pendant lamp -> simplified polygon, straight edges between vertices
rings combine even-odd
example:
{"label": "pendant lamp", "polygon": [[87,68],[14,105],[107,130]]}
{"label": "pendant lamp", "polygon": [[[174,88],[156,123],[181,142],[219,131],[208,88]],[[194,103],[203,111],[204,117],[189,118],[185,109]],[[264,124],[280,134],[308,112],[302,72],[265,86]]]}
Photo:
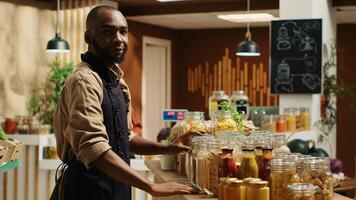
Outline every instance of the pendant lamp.
{"label": "pendant lamp", "polygon": [[60,4],[60,0],[57,0],[57,4],[56,21],[56,32],[55,36],[52,40],[48,41],[47,46],[47,52],[56,53],[64,53],[69,52],[70,48],[68,42],[65,40],[61,38],[59,31],[59,16]]}
{"label": "pendant lamp", "polygon": [[[247,22],[247,31],[245,36],[245,40],[239,43],[238,48],[236,54],[238,56],[259,56],[261,55],[259,46],[258,45],[256,42],[252,41],[252,36],[250,30],[250,24],[251,23]],[[249,14],[250,10],[250,0],[247,0],[247,14]]]}

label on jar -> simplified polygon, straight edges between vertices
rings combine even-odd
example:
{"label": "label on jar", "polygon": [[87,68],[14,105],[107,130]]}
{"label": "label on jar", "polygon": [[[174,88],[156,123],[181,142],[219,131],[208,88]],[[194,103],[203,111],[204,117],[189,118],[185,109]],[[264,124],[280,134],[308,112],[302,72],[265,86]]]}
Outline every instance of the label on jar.
{"label": "label on jar", "polygon": [[244,100],[240,99],[242,100],[237,100],[235,101],[236,111],[242,114],[247,114],[248,101],[246,100]]}
{"label": "label on jar", "polygon": [[224,102],[228,102],[228,100],[220,100],[218,101],[211,101],[210,104],[210,111],[218,111],[222,110],[222,108],[221,103]]}

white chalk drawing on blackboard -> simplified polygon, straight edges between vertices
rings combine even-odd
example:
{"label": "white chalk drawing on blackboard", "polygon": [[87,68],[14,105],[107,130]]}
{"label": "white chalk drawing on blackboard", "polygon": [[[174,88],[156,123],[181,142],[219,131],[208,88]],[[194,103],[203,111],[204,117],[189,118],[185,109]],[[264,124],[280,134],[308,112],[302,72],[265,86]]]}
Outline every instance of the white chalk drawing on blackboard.
{"label": "white chalk drawing on blackboard", "polygon": [[314,74],[311,74],[307,73],[309,74],[304,74],[302,80],[303,84],[309,88],[310,90],[314,90],[321,86],[321,81],[319,76]]}
{"label": "white chalk drawing on blackboard", "polygon": [[280,50],[289,50],[291,48],[291,44],[289,35],[288,34],[288,30],[285,26],[281,26],[279,29],[278,33],[277,42],[278,40],[277,45],[277,49]]}
{"label": "white chalk drawing on blackboard", "polygon": [[311,22],[307,22],[303,24],[303,30],[308,31],[312,30],[316,30],[316,31],[320,30],[320,26],[321,27],[319,22],[315,21]]}
{"label": "white chalk drawing on blackboard", "polygon": [[274,87],[275,92],[280,93],[290,93],[294,92],[293,83],[293,77],[298,76],[303,76],[302,80],[304,85],[308,87],[309,89],[314,90],[318,85],[319,84],[320,86],[320,78],[319,76],[307,73],[308,74],[292,74],[291,76],[291,71],[290,66],[287,62],[288,60],[291,61],[304,61],[305,63],[306,68],[307,72],[315,71],[317,62],[316,58],[312,56],[308,56],[306,53],[303,57],[299,58],[285,58],[278,64],[277,69],[277,78],[275,78],[276,83]]}
{"label": "white chalk drawing on blackboard", "polygon": [[[282,24],[278,31],[277,44],[277,50],[290,50],[292,47],[292,45],[297,46],[299,51],[302,52],[311,51],[315,51],[316,54],[317,52],[316,44],[315,40],[302,30],[302,28],[293,21],[289,21],[282,23]],[[306,27],[305,30],[316,29],[320,28],[319,24],[315,23],[315,24],[302,25]],[[285,27],[290,23],[293,27],[293,35],[291,41],[289,35],[287,27]]]}
{"label": "white chalk drawing on blackboard", "polygon": [[299,45],[299,51],[302,52],[311,51],[315,51],[316,54],[317,52],[317,45],[314,39],[308,36],[306,36],[306,37],[302,39],[300,44]]}

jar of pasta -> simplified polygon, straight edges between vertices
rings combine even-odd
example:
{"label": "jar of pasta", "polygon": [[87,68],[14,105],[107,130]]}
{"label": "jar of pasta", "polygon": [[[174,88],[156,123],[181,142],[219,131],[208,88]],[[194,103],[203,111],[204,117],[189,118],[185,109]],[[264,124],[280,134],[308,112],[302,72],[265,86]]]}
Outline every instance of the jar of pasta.
{"label": "jar of pasta", "polygon": [[316,199],[314,197],[316,191],[316,187],[312,184],[298,183],[294,183],[296,184],[289,185],[288,188],[289,194],[288,199],[291,200],[312,200]]}
{"label": "jar of pasta", "polygon": [[224,141],[219,139],[216,139],[208,143],[208,147],[209,149],[208,156],[204,159],[206,159],[206,167],[208,172],[209,172],[207,176],[208,176],[207,187],[207,192],[208,194],[216,196],[218,194],[218,190],[219,178],[219,174],[220,168],[220,164],[222,153],[221,149],[224,145]]}
{"label": "jar of pasta", "polygon": [[330,162],[328,158],[310,158],[312,159],[307,159],[307,161],[305,161],[305,167],[303,171],[301,179],[303,183],[309,183],[313,184],[317,186],[317,190],[315,194],[315,199],[320,200],[332,200],[333,198],[333,178],[332,174],[330,170]]}
{"label": "jar of pasta", "polygon": [[216,114],[217,112],[222,110],[221,104],[222,102],[226,102],[229,103],[230,99],[229,98],[222,89],[218,91],[213,91],[213,93],[211,97],[210,95],[209,102],[209,116],[212,120],[216,119]]}
{"label": "jar of pasta", "polygon": [[186,112],[184,115],[184,120],[182,123],[183,129],[183,133],[192,132],[200,132],[198,131],[206,132],[207,129],[204,120],[204,112]]}
{"label": "jar of pasta", "polygon": [[272,200],[285,200],[288,195],[288,185],[295,183],[299,183],[300,181],[296,171],[296,164],[294,161],[281,159],[275,159],[271,161],[271,173],[270,177],[271,195]]}
{"label": "jar of pasta", "polygon": [[301,108],[300,109],[300,117],[302,124],[302,128],[305,130],[310,130],[311,126],[311,118],[309,110],[309,108],[305,107]]}
{"label": "jar of pasta", "polygon": [[218,114],[217,119],[213,127],[213,134],[217,135],[219,132],[224,131],[237,131],[237,125],[233,118],[231,113],[227,111],[220,111]]}
{"label": "jar of pasta", "polygon": [[201,136],[201,139],[199,144],[197,144],[198,150],[196,157],[196,185],[199,189],[204,190],[206,190],[207,187],[208,175],[209,174],[207,169],[206,158],[208,155],[208,143],[212,141],[213,139],[213,137],[209,135],[206,136]]}

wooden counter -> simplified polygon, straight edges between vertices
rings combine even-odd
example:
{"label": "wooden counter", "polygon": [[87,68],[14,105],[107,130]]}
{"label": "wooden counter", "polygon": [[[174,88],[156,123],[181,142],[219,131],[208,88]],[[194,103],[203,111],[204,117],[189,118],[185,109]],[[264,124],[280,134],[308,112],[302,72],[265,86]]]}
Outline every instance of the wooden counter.
{"label": "wooden counter", "polygon": [[[158,183],[170,182],[174,182],[181,183],[186,185],[190,185],[190,184],[186,177],[174,171],[162,171],[160,167],[160,164],[158,160],[148,160],[150,161],[145,161],[146,166],[147,166],[154,176],[154,181]],[[177,195],[172,197],[156,198],[152,198],[155,200],[207,200],[205,199],[213,200],[217,200],[217,198],[212,198],[205,195],[192,194],[190,195]],[[352,199],[336,194],[335,193],[334,200],[350,200]]]}

